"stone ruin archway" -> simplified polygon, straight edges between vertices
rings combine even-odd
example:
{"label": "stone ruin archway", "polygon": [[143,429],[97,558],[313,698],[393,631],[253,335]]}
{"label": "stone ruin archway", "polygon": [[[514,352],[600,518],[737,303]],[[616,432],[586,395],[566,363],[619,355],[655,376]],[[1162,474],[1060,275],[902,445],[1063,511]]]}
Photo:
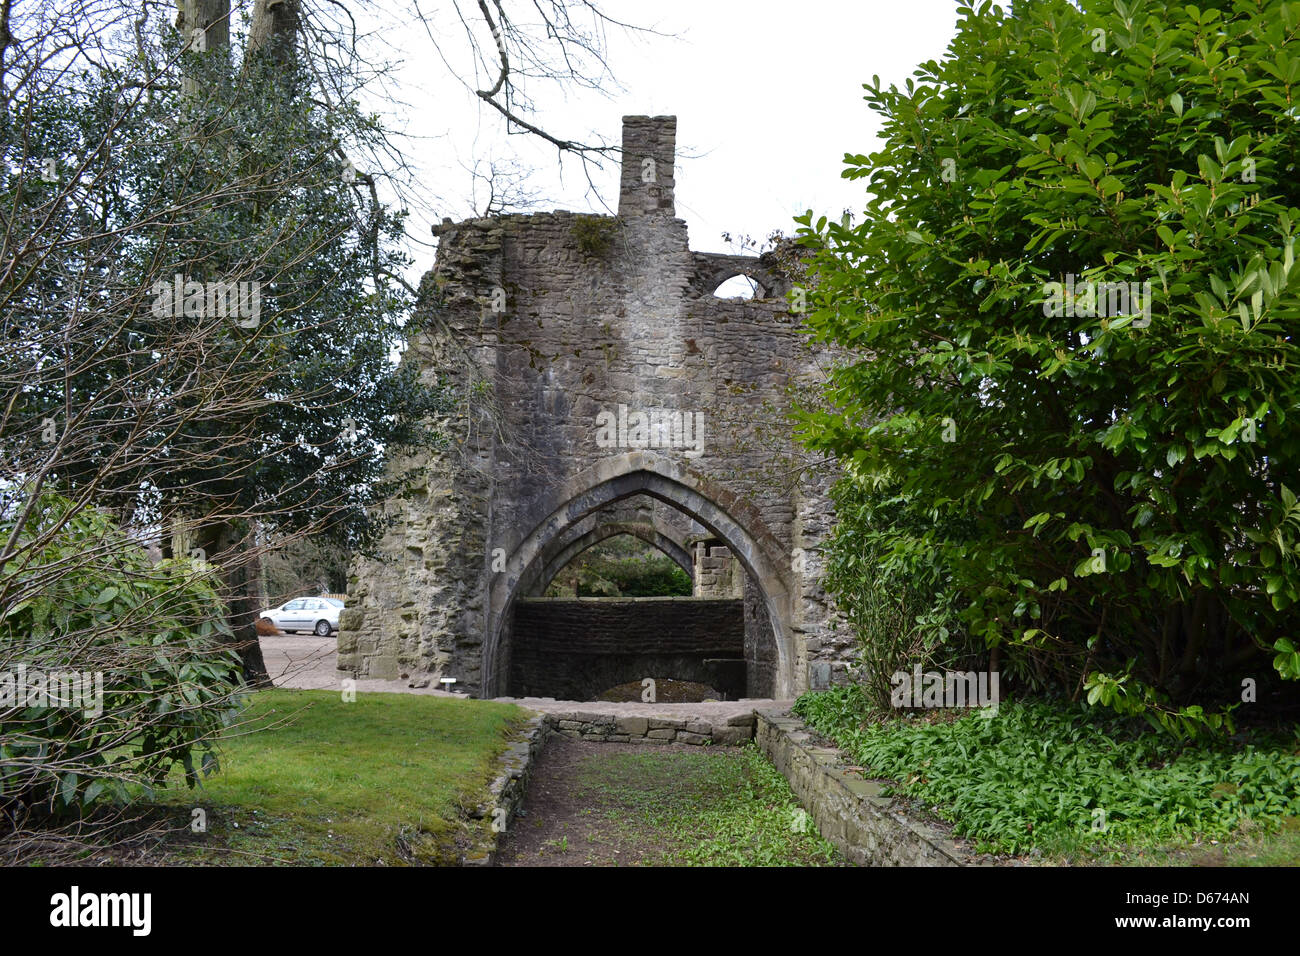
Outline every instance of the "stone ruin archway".
{"label": "stone ruin archway", "polygon": [[[414,364],[426,381],[449,382],[463,399],[461,410],[441,425],[455,440],[436,452],[392,459],[389,474],[408,475],[407,495],[383,506],[391,525],[374,556],[355,559],[338,643],[340,670],[358,678],[456,679],[457,688],[482,697],[501,693],[511,641],[510,614],[571,549],[595,540],[601,527],[627,520],[618,511],[634,498],[656,502],[649,535],[679,561],[693,535],[720,542],[708,560],[739,561],[747,581],[745,613],[773,633],[770,684],[783,697],[828,684],[844,674],[852,643],[831,628],[831,609],[819,583],[821,538],[831,527],[830,466],[811,461],[794,439],[788,413],[791,391],[823,379],[828,355],[801,332],[786,295],[793,286],[775,259],[693,251],[674,207],[676,123],[674,117],[624,117],[622,178],[617,216],[553,212],[445,222],[440,228],[436,264],[421,285],[420,315],[403,361]],[[751,277],[759,288],[752,299],[722,299],[712,294],[721,280],[735,274]]]}
{"label": "stone ruin archway", "polygon": [[766,607],[768,624],[772,628],[777,661],[775,693],[786,697],[794,692],[792,676],[795,647],[794,636],[788,625],[791,588],[788,559],[776,538],[762,526],[761,518],[743,502],[733,502],[734,515],[717,503],[710,493],[721,498],[727,493],[677,463],[651,454],[638,452],[607,459],[574,479],[555,496],[562,500],[524,537],[510,556],[503,571],[494,578],[489,593],[488,639],[483,646],[483,685],[487,695],[505,695],[510,667],[511,627],[515,601],[534,591],[546,565],[544,556],[555,541],[564,538],[565,532],[608,505],[635,495],[647,495],[675,507],[727,545],[756,586]]}

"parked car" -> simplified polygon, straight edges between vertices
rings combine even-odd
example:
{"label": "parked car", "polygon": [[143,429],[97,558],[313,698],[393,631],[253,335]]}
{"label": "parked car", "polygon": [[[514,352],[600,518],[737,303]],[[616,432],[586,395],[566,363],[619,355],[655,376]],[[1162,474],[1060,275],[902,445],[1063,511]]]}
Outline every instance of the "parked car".
{"label": "parked car", "polygon": [[302,631],[314,632],[317,636],[324,637],[337,630],[339,625],[339,615],[344,603],[335,599],[307,597],[290,600],[279,607],[261,612],[260,617],[268,619],[284,632],[291,633]]}

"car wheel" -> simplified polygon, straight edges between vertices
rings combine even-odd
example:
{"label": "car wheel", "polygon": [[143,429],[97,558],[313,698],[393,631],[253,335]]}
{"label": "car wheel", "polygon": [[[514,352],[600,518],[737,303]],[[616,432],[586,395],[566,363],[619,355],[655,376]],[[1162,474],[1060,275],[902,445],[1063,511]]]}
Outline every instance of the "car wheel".
{"label": "car wheel", "polygon": [[321,637],[325,637],[329,635],[331,631],[331,624],[326,620],[321,620],[316,623],[314,631],[317,636]]}

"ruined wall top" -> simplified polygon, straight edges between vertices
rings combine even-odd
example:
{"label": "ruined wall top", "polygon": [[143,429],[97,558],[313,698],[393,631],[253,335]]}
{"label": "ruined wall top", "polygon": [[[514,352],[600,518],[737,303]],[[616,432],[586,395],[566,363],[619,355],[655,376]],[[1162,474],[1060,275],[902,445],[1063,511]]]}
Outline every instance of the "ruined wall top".
{"label": "ruined wall top", "polygon": [[658,215],[675,216],[674,177],[676,116],[624,116],[622,120],[622,165],[618,214],[622,216]]}
{"label": "ruined wall top", "polygon": [[[339,642],[339,667],[363,678],[454,676],[459,689],[491,697],[517,687],[516,664],[534,659],[529,625],[516,626],[516,604],[540,592],[582,549],[632,528],[684,567],[693,567],[689,539],[704,537],[697,582],[712,573],[718,596],[743,597],[747,694],[791,696],[845,672],[855,648],[851,634],[834,631],[830,602],[821,585],[820,541],[832,523],[831,470],[812,468],[785,415],[792,393],[822,381],[829,355],[804,332],[787,296],[794,278],[785,271],[794,253],[772,251],[759,257],[696,252],[689,248],[688,225],[675,214],[675,117],[628,116],[623,119],[622,170],[617,217],[562,211],[503,214],[440,225],[436,265],[421,284],[421,328],[402,357],[428,382],[463,388],[464,398],[439,426],[458,439],[436,450],[393,460],[389,473],[411,493],[383,506],[392,523],[373,558],[359,558]],[[758,288],[751,298],[718,296],[720,285],[735,275],[749,276]]]}

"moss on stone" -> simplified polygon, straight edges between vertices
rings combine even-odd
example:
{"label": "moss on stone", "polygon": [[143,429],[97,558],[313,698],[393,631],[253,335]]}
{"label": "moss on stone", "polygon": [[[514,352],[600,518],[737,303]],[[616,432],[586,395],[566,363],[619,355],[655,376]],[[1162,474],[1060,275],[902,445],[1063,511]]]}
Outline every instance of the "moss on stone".
{"label": "moss on stone", "polygon": [[571,231],[577,247],[586,255],[596,258],[603,257],[608,251],[617,230],[617,222],[610,218],[592,215],[581,215],[576,217]]}

